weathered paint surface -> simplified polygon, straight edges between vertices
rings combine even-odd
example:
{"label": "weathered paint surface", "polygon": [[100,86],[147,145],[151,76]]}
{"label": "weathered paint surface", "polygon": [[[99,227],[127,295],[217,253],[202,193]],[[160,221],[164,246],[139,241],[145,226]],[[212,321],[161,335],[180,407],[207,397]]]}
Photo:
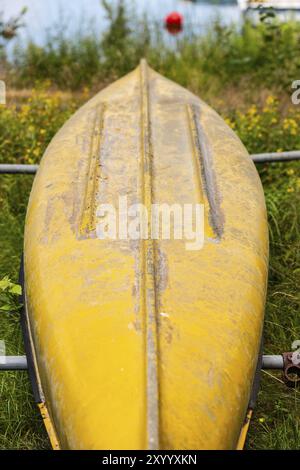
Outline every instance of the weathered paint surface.
{"label": "weathered paint surface", "polygon": [[[25,267],[27,304],[42,386],[49,412],[62,448],[83,449],[231,449],[236,447],[246,413],[258,352],[263,322],[268,260],[268,238],[264,196],[256,170],[243,145],[215,112],[191,93],[162,77],[142,63],[140,67],[98,94],[75,114],[54,138],[43,157],[30,197],[25,230]],[[96,208],[99,203],[118,204],[119,195],[127,195],[129,204],[142,202],[148,208],[154,203],[205,203],[205,245],[201,251],[186,251],[185,240],[100,240],[96,238]]]}

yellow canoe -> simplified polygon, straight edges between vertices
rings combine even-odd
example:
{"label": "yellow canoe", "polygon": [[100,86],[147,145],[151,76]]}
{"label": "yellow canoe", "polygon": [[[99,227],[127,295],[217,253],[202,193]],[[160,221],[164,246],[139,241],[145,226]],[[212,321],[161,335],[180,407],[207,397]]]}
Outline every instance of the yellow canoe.
{"label": "yellow canoe", "polygon": [[[76,113],[57,134],[46,151],[35,179],[29,202],[25,231],[25,280],[26,312],[34,369],[41,400],[40,406],[54,448],[71,449],[236,449],[245,419],[258,355],[263,324],[268,258],[268,235],[264,197],[259,177],[247,151],[237,137],[213,110],[193,94],[159,75],[142,62],[136,70],[99,93]],[[102,238],[97,229],[103,215],[98,209],[100,203],[119,205],[120,196],[126,196],[129,204],[141,204],[151,213],[154,204],[204,205],[204,245],[199,249],[187,249],[187,239],[154,239],[150,236],[134,240],[120,234],[116,239]]]}

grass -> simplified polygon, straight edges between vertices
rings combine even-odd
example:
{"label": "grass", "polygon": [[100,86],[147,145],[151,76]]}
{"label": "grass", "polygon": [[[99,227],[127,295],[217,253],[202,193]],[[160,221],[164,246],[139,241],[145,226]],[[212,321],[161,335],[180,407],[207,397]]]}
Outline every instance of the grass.
{"label": "grass", "polygon": [[[190,89],[215,107],[240,137],[250,153],[300,149],[300,108],[290,103],[290,82],[300,77],[297,43],[299,39],[299,25],[292,23],[281,25],[267,16],[256,28],[247,23],[240,33],[235,27],[225,28],[216,23],[204,38],[194,36],[179,42],[175,48],[168,49],[161,43],[162,39],[159,35],[151,42],[148,29],[141,31],[141,22],[135,30],[126,18],[126,10],[110,11],[110,28],[101,39],[91,35],[67,40],[61,36],[41,48],[32,43],[17,50],[12,64],[4,60],[3,69],[8,81],[9,96],[7,106],[0,108],[0,162],[35,163],[39,161],[50,139],[75,109],[97,90],[134,67],[141,56],[146,55],[150,63],[159,71]],[[265,352],[274,354],[291,349],[292,342],[300,337],[300,300],[299,296],[300,274],[300,162],[258,165],[265,193],[269,219],[270,241],[270,265],[265,327]],[[300,391],[285,388],[279,374],[263,373],[258,403],[247,440],[247,449],[300,449]],[[0,374],[0,449],[46,449],[50,446],[41,421],[34,405],[27,374],[11,372]],[[0,176],[0,279],[6,276],[17,283],[22,244],[25,213],[32,180],[32,176]],[[5,340],[8,354],[21,354],[23,349],[15,294],[0,284],[0,338]]]}

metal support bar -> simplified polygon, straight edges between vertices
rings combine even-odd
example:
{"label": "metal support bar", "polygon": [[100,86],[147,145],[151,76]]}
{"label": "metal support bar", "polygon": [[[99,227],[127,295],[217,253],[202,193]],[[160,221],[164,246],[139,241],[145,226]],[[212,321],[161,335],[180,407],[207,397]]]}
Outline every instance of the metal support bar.
{"label": "metal support bar", "polygon": [[256,154],[252,154],[251,157],[255,163],[277,162],[285,162],[297,160],[300,160],[300,151],[287,151],[289,152],[268,153]]}
{"label": "metal support bar", "polygon": [[0,356],[0,370],[4,371],[21,370],[27,370],[27,361],[26,356]]}
{"label": "metal support bar", "polygon": [[[289,151],[287,152],[281,152],[254,154],[250,155],[252,159],[255,163],[278,162],[287,162],[291,161],[300,160],[300,151]],[[12,164],[0,164],[0,174],[34,174],[37,172],[39,165]]]}
{"label": "metal support bar", "polygon": [[263,355],[262,362],[262,369],[272,369],[283,370],[284,366],[284,360],[282,355]]}
{"label": "metal support bar", "polygon": [[0,164],[0,174],[33,174],[37,173],[38,165],[8,164]]}
{"label": "metal support bar", "polygon": [[300,385],[300,364],[297,363],[293,357],[295,353],[291,352],[286,352],[281,355],[264,355],[262,359],[262,369],[266,369],[281,370],[283,380],[287,387],[294,388]]}

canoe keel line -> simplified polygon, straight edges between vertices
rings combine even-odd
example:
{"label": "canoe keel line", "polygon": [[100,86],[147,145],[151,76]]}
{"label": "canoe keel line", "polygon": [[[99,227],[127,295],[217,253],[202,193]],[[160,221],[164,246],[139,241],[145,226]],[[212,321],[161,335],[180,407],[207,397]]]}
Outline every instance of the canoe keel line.
{"label": "canoe keel line", "polygon": [[[29,203],[25,229],[25,323],[24,334],[28,366],[37,391],[36,396],[53,448],[87,449],[116,448],[181,449],[242,448],[251,414],[247,409],[259,354],[267,278],[268,244],[266,215],[263,194],[253,163],[237,137],[209,107],[192,94],[154,72],[143,60],[138,69],[98,94],[69,120],[49,145],[35,179]],[[162,240],[150,237],[153,204],[166,203],[170,205],[191,203],[204,205],[204,247],[199,251],[186,251],[182,240]],[[114,202],[122,195],[127,195],[130,202],[142,204],[148,213],[146,236],[136,240],[101,240],[97,238],[98,207],[99,203]]]}

